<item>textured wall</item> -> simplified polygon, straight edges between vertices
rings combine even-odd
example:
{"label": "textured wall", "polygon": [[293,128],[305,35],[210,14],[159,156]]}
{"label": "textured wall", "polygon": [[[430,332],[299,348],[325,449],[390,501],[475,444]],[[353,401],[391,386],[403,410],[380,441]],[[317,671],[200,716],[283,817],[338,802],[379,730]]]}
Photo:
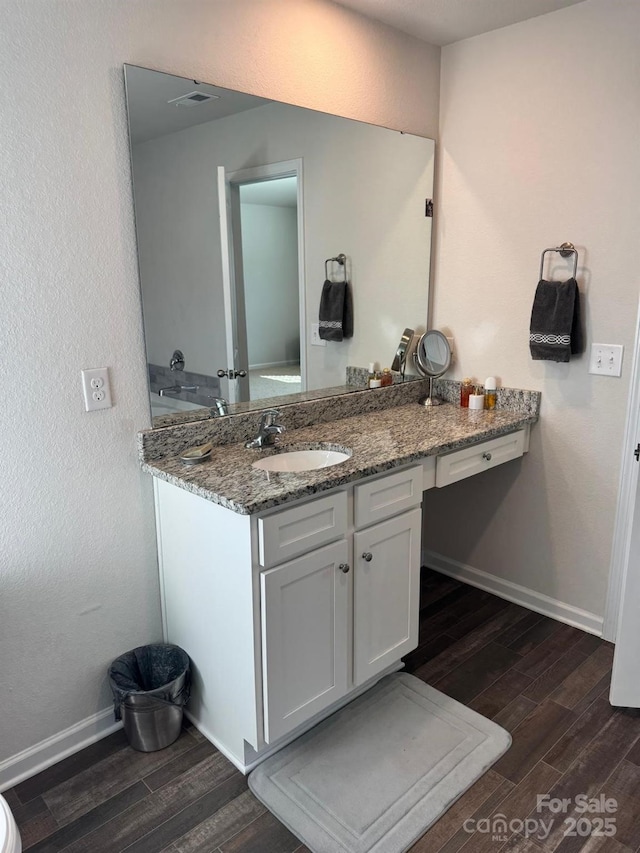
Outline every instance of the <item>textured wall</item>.
{"label": "textured wall", "polygon": [[[456,377],[498,375],[504,385],[542,390],[542,419],[532,432],[531,453],[521,461],[427,496],[427,546],[440,553],[600,615],[604,612],[627,395],[639,291],[640,245],[637,236],[640,189],[640,119],[639,4],[630,0],[589,0],[564,10],[450,46],[443,50],[441,102],[440,217],[438,221],[434,325],[451,330],[457,346]],[[580,251],[579,283],[584,296],[587,341],[622,343],[626,348],[621,380],[588,375],[587,354],[565,366],[529,359],[528,326],[542,248],[572,240]]]}
{"label": "textured wall", "polygon": [[[20,383],[5,384],[0,432],[4,522],[0,534],[0,628],[3,699],[0,721],[0,761],[107,706],[106,665],[119,651],[160,636],[151,482],[137,471],[135,430],[148,424],[143,343],[136,265],[121,63],[132,62],[425,135],[435,135],[437,125],[439,50],[320,0],[234,0],[215,2],[164,0],[5,0],[0,7],[0,70],[3,147],[0,178],[8,214],[0,236],[0,319],[5,362],[15,367]],[[110,411],[84,414],[78,374],[81,367],[110,365],[115,407]]]}

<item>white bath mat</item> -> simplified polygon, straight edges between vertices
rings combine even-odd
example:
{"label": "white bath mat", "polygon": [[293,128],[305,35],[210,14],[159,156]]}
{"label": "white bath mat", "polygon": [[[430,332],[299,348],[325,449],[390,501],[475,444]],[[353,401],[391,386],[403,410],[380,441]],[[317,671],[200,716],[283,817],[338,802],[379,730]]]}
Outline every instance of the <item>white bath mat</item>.
{"label": "white bath mat", "polygon": [[512,739],[506,730],[412,676],[402,673],[387,677],[357,699],[257,767],[249,776],[249,787],[268,809],[315,853],[403,853],[509,748]]}

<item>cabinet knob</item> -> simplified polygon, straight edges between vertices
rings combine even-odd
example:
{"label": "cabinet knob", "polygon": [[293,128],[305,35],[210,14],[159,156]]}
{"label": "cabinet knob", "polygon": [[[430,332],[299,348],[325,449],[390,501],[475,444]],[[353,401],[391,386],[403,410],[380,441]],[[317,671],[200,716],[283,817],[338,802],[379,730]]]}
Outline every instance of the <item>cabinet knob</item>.
{"label": "cabinet knob", "polygon": [[367,562],[371,562],[371,561],[373,557],[372,553],[368,552],[364,552],[361,557]]}
{"label": "cabinet knob", "polygon": [[345,563],[341,563],[338,567],[341,572],[345,574],[349,572],[350,568],[349,564]]}
{"label": "cabinet knob", "polygon": [[482,457],[484,459],[488,461],[490,461],[492,457],[492,454],[489,452],[483,452]]}

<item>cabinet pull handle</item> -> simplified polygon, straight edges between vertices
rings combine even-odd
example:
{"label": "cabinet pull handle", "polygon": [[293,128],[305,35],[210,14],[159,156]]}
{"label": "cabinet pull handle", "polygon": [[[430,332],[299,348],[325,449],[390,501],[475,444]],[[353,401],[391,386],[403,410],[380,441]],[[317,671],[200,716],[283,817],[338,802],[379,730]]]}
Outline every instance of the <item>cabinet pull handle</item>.
{"label": "cabinet pull handle", "polygon": [[341,572],[345,574],[349,572],[350,568],[349,564],[345,563],[341,563],[338,567]]}
{"label": "cabinet pull handle", "polygon": [[485,452],[482,454],[482,458],[488,461],[490,461],[492,457],[492,454],[489,452]]}
{"label": "cabinet pull handle", "polygon": [[371,562],[371,561],[373,557],[372,553],[368,552],[364,552],[361,557],[367,562]]}

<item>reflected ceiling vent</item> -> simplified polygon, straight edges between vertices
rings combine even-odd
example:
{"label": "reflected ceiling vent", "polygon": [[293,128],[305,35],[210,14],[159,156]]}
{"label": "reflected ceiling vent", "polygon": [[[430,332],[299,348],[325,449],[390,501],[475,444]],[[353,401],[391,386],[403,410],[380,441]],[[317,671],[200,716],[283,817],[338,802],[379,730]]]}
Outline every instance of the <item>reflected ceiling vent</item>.
{"label": "reflected ceiling vent", "polygon": [[210,94],[205,92],[195,91],[170,100],[166,103],[186,107],[193,107],[214,100],[219,99],[217,95]]}

